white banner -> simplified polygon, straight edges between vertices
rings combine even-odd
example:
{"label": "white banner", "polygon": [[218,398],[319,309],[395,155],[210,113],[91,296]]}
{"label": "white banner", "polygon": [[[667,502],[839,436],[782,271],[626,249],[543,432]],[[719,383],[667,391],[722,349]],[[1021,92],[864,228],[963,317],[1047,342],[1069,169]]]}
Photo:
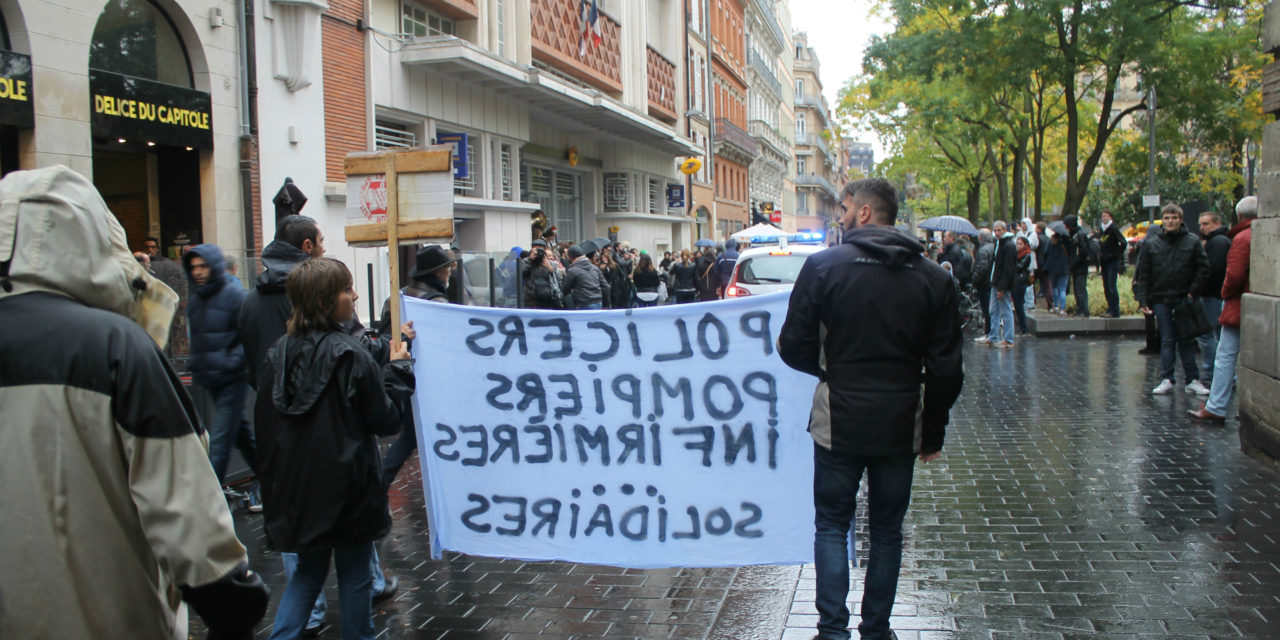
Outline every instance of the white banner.
{"label": "white banner", "polygon": [[405,319],[414,321],[417,388],[414,405],[433,553],[438,558],[442,548],[475,555],[646,568],[678,566],[706,567],[810,562],[813,548],[812,443],[806,429],[816,379],[786,367],[776,354],[776,336],[785,317],[788,293],[733,300],[620,311],[545,311],[465,307],[405,299]]}

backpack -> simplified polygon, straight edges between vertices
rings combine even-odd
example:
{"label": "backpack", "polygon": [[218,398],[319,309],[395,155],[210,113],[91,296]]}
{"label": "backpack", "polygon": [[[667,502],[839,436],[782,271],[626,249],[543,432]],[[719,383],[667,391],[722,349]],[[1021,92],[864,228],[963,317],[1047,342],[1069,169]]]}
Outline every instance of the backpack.
{"label": "backpack", "polygon": [[1088,237],[1087,254],[1089,264],[1094,265],[1100,265],[1100,244],[1097,236],[1092,236]]}

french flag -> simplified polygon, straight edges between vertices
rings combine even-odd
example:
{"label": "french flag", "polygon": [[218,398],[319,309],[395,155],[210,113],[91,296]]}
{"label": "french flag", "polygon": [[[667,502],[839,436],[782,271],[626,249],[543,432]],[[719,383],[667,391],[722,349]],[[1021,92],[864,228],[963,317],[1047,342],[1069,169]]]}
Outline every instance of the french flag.
{"label": "french flag", "polygon": [[599,14],[596,0],[580,0],[580,9],[579,13],[580,23],[579,58],[585,56],[589,45],[599,47],[602,42],[602,34],[599,22]]}

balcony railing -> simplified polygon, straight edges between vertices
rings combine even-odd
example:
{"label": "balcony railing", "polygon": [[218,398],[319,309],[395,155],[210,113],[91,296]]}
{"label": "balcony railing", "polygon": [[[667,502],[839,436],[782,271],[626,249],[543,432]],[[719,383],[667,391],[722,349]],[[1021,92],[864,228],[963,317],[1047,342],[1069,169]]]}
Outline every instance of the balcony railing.
{"label": "balcony railing", "polygon": [[579,57],[579,3],[575,0],[531,0],[532,42],[532,57],[616,97],[622,94],[620,43],[620,24],[603,12],[598,13],[603,42],[598,46],[588,45],[584,56]]}
{"label": "balcony railing", "polygon": [[647,82],[649,114],[668,122],[675,122],[677,118],[675,103],[675,65],[651,47],[647,47]]}
{"label": "balcony railing", "polygon": [[823,189],[833,200],[838,200],[838,193],[834,184],[823,175],[811,173],[797,174],[796,181],[797,186],[817,187]]}
{"label": "balcony railing", "polygon": [[749,131],[752,136],[768,145],[772,146],[777,154],[789,158],[791,146],[780,133],[766,122],[761,120],[753,120],[749,122]]}
{"label": "balcony railing", "polygon": [[716,118],[715,123],[716,128],[714,141],[717,153],[724,144],[730,145],[739,153],[747,159],[754,159],[760,152],[758,142],[745,131],[726,118]]}
{"label": "balcony railing", "polygon": [[762,78],[767,86],[771,88],[775,95],[781,98],[782,94],[781,84],[774,73],[760,56],[753,50],[749,54],[750,65]]}
{"label": "balcony railing", "polygon": [[774,37],[779,45],[785,48],[788,43],[773,13],[773,9],[770,5],[771,3],[760,0],[754,0],[754,4],[763,21]]}
{"label": "balcony railing", "polygon": [[796,145],[809,145],[817,147],[824,155],[830,157],[831,153],[828,145],[824,138],[819,134],[809,133],[796,133]]}

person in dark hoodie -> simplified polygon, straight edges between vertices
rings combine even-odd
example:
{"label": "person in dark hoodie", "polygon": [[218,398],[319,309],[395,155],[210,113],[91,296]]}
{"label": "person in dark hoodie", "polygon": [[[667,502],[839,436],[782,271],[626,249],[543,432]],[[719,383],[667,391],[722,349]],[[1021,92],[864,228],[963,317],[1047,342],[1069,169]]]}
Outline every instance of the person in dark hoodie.
{"label": "person in dark hoodie", "polygon": [[182,258],[182,265],[188,279],[191,293],[186,310],[189,325],[191,353],[189,365],[194,381],[212,395],[216,409],[209,430],[209,458],[218,480],[224,482],[232,446],[238,448],[250,469],[257,474],[256,451],[253,431],[245,418],[245,396],[247,391],[245,351],[237,327],[237,321],[246,293],[239,280],[226,271],[226,263],[222,250],[212,243],[193,246]]}
{"label": "person in dark hoodie", "polygon": [[1069,237],[1064,245],[1067,251],[1072,284],[1076,306],[1075,317],[1089,317],[1089,307],[1087,285],[1089,265],[1089,238],[1079,226],[1078,216],[1073,215],[1063,217],[1063,223],[1069,231]]}
{"label": "person in dark hoodie", "polygon": [[1221,326],[1218,319],[1223,309],[1222,286],[1226,275],[1227,259],[1232,243],[1232,239],[1217,213],[1209,211],[1199,215],[1199,229],[1208,261],[1209,276],[1202,290],[1193,293],[1198,296],[1211,328],[1209,332],[1196,339],[1200,349],[1201,363],[1201,381],[1206,386],[1212,386],[1218,341],[1221,333]]}
{"label": "person in dark hoodie", "polygon": [[716,261],[717,287],[716,292],[718,298],[723,298],[739,256],[738,247],[738,241],[731,236],[726,243],[726,251],[720,255]]}
{"label": "person in dark hoodie", "polygon": [[843,193],[841,224],[845,232],[842,244],[810,256],[798,275],[778,341],[779,355],[788,366],[819,378],[808,426],[814,446],[814,475],[816,594],[820,638],[848,639],[849,537],[861,476],[868,475],[870,551],[858,630],[862,638],[893,638],[888,619],[895,599],[902,552],[902,524],[910,498],[914,460],[931,461],[940,456],[950,409],[963,387],[962,346],[957,289],[949,273],[923,256],[924,246],[893,227],[898,209],[895,188],[885,179],[874,178],[847,183]]}
{"label": "person in dark hoodie", "polygon": [[373,639],[371,562],[374,541],[386,535],[392,523],[383,486],[377,437],[397,433],[415,383],[407,342],[389,355],[389,361],[380,367],[366,346],[341,328],[354,315],[356,299],[351,274],[341,261],[316,257],[297,266],[285,281],[291,310],[287,333],[273,345],[262,365],[255,415],[259,437],[265,532],[273,549],[298,554],[298,564],[280,601],[270,638],[277,640],[296,638],[302,633],[313,604],[324,585],[332,557],[337,574],[344,639]]}
{"label": "person in dark hoodie", "polygon": [[598,248],[592,243],[588,241],[569,248],[569,256],[573,261],[567,270],[561,286],[564,298],[572,300],[573,308],[580,309],[601,309],[603,299],[609,295],[610,286],[599,268],[592,261]]}

